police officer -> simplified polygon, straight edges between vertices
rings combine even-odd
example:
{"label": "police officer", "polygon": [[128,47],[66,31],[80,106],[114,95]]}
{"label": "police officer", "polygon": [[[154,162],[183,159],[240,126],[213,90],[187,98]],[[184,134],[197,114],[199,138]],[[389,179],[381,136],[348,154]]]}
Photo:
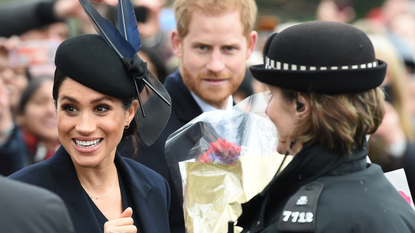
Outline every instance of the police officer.
{"label": "police officer", "polygon": [[388,181],[377,164],[367,164],[368,144],[365,135],[375,132],[384,117],[384,94],[378,87],[384,80],[387,64],[375,58],[374,49],[367,35],[350,25],[342,23],[315,21],[296,25],[270,36],[264,47],[264,64],[250,67],[251,72],[256,79],[267,84],[271,92],[271,98],[267,108],[267,113],[277,128],[279,141],[276,150],[280,153],[293,154],[294,158],[286,168],[274,178],[262,192],[243,205],[243,214],[239,217],[237,225],[243,227],[243,232],[378,232],[415,232],[415,212],[399,193]]}

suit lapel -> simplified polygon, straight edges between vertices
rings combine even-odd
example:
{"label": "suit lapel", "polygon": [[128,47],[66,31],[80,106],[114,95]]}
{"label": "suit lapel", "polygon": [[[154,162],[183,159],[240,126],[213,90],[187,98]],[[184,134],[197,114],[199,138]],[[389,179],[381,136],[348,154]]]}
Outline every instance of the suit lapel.
{"label": "suit lapel", "polygon": [[[65,149],[61,146],[52,158],[52,170],[57,194],[64,200],[68,209],[77,232],[100,232],[101,230],[88,201],[88,197],[82,188],[79,181],[72,161]],[[153,189],[153,187],[147,182],[124,161],[121,156],[117,153],[115,157],[115,163],[126,185],[127,190],[130,192],[134,204],[133,209],[139,218],[139,226],[143,232],[155,232],[165,228],[167,233],[169,229],[168,225],[164,226],[160,226],[161,222],[166,222],[158,220],[168,218],[164,201],[154,198],[158,191]],[[167,216],[158,216],[163,213]]]}
{"label": "suit lapel", "polygon": [[201,109],[192,96],[189,90],[184,84],[181,76],[178,70],[165,81],[165,86],[169,93],[171,97],[172,101],[172,107],[180,120],[186,122],[186,123],[203,113]]}
{"label": "suit lapel", "polygon": [[56,192],[65,202],[77,232],[97,232],[101,231],[97,221],[88,201],[89,198],[83,190],[81,186],[72,161],[69,155],[63,147],[62,145],[52,158],[52,169],[56,188]]}
{"label": "suit lapel", "polygon": [[[156,199],[154,195],[157,195],[158,190],[156,190],[133,169],[132,169],[130,165],[125,162],[123,158],[117,153],[115,157],[115,163],[120,174],[125,182],[126,187],[128,192],[130,192],[134,207],[132,205],[133,211],[137,214],[139,221],[138,225],[141,229],[142,232],[155,232],[160,231],[161,228],[166,230],[162,232],[168,232],[169,228],[169,225],[160,226],[164,221],[158,221],[161,219],[168,219],[166,208],[164,205],[164,200]],[[165,213],[165,216],[159,215]]]}

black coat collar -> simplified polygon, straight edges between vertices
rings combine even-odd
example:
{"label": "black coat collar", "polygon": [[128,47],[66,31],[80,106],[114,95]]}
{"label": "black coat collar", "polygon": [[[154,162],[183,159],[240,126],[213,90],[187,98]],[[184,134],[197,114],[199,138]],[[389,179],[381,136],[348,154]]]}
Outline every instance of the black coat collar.
{"label": "black coat collar", "polygon": [[[77,230],[81,229],[88,230],[83,232],[95,232],[100,229],[91,208],[89,207],[88,198],[81,185],[77,176],[75,168],[69,155],[63,147],[61,146],[52,158],[52,168],[54,175],[54,179],[56,192],[65,202],[69,203],[68,208],[75,226]],[[155,201],[152,194],[154,190],[151,185],[129,166],[125,160],[117,153],[114,161],[120,174],[125,182],[126,187],[131,194],[134,204],[133,208],[138,214],[140,221],[139,225],[144,232],[150,232],[156,229],[161,229],[162,227],[156,224],[158,220],[157,219],[153,219],[154,215],[149,215],[147,211],[155,208],[158,203],[154,203]],[[154,211],[161,211],[158,208]],[[165,229],[169,229],[167,225]]]}
{"label": "black coat collar", "polygon": [[[266,212],[262,209],[272,205],[278,205],[292,195],[302,186],[307,184],[325,175],[340,175],[362,170],[366,167],[366,157],[368,153],[368,145],[365,141],[364,150],[354,149],[351,156],[346,157],[324,149],[320,144],[316,144],[303,148],[300,152],[295,155],[293,159],[281,173],[272,180],[264,190],[253,198],[248,202],[242,205],[243,209],[243,213],[238,220],[238,225],[244,227],[250,227],[249,225],[251,220],[261,218],[260,215]],[[262,205],[267,202],[267,205]]]}
{"label": "black coat collar", "polygon": [[[290,193],[297,190],[300,187],[324,175],[330,174],[343,173],[348,171],[344,169],[358,169],[362,170],[366,165],[366,161],[365,159],[368,154],[368,145],[365,141],[365,149],[361,150],[357,149],[353,149],[351,156],[342,156],[336,153],[329,151],[322,147],[322,145],[317,143],[308,147],[303,148],[300,152],[296,154],[290,164],[269,184],[274,183],[279,185],[277,186],[291,187],[285,192],[278,192],[280,196],[283,193]],[[341,166],[345,164],[354,164],[351,166]],[[270,188],[271,184],[263,191],[265,192]],[[296,185],[288,185],[291,183]],[[265,195],[262,192],[261,195]]]}
{"label": "black coat collar", "polygon": [[[76,202],[83,190],[76,173],[75,168],[71,159],[69,155],[63,147],[62,145],[53,157],[52,167],[54,175],[56,174],[55,178],[56,182],[55,185],[57,194],[68,202],[72,204]],[[132,171],[132,170],[117,152],[114,161],[119,171],[126,183],[129,187],[134,189],[133,192],[141,198],[146,199],[153,188],[143,179]],[[140,179],[139,182],[132,180],[132,176],[133,177]]]}

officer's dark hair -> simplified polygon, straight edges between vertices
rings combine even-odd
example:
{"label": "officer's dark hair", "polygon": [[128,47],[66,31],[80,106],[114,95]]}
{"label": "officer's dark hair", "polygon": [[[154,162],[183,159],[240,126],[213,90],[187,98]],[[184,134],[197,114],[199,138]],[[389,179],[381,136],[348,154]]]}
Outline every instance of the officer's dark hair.
{"label": "officer's dark hair", "polygon": [[[362,92],[331,95],[313,92],[298,92],[309,104],[309,113],[304,121],[299,123],[290,136],[295,138],[303,143],[303,145],[309,145],[318,142],[322,144],[326,149],[331,150],[346,156],[351,154],[352,148],[356,146],[362,150],[364,146],[365,135],[374,133],[381,123],[385,113],[384,104],[384,93],[379,87]],[[282,89],[283,96],[288,100],[295,101],[295,95],[293,90]]]}

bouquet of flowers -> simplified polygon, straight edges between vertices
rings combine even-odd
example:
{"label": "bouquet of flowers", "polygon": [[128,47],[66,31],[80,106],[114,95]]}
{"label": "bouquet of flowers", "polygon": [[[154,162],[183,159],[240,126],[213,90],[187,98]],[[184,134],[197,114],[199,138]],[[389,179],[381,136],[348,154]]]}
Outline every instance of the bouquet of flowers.
{"label": "bouquet of flowers", "polygon": [[[236,221],[242,211],[241,204],[246,202],[261,191],[275,175],[285,156],[276,153],[277,137],[276,128],[265,113],[268,100],[268,93],[260,93],[249,97],[237,105],[231,110],[226,110],[207,112],[202,114],[169,136],[165,148],[166,155],[175,188],[183,202],[186,228],[187,232],[195,233],[228,232],[228,221]],[[282,166],[288,164],[291,158],[287,158]],[[239,228],[234,231],[240,232]]]}
{"label": "bouquet of flowers", "polygon": [[199,155],[199,159],[198,162],[207,163],[223,164],[230,165],[236,165],[236,161],[240,155],[241,151],[241,146],[236,146],[236,144],[232,142],[226,142],[226,139],[222,140],[220,138],[215,142],[211,142],[207,151],[206,150],[203,154]]}

